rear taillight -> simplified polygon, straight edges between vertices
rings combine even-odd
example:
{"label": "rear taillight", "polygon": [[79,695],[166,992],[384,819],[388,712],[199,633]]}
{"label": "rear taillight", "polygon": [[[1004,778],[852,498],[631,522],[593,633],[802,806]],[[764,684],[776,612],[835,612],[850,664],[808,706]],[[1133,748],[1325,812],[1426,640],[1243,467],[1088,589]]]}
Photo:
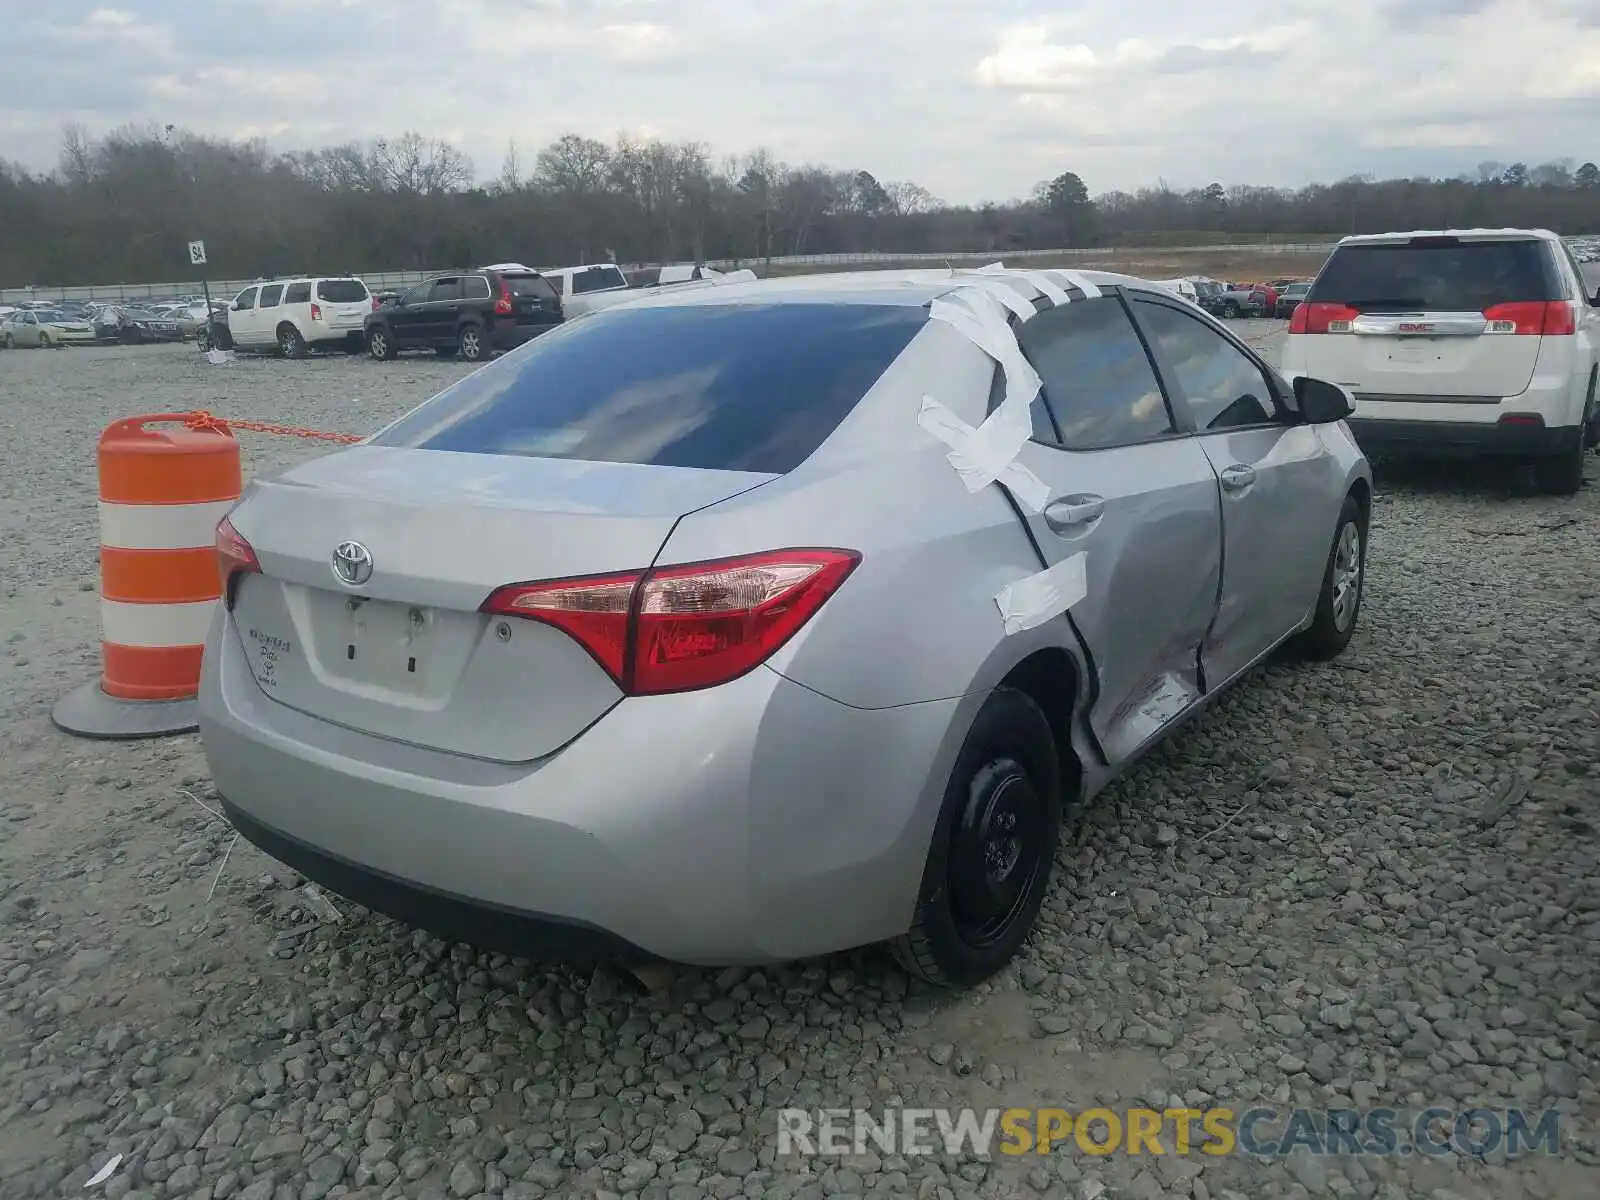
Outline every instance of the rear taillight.
{"label": "rear taillight", "polygon": [[1351,322],[1360,315],[1359,310],[1337,303],[1315,303],[1303,302],[1298,304],[1292,315],[1288,332],[1292,334],[1341,334],[1351,332]]}
{"label": "rear taillight", "polygon": [[555,626],[579,642],[629,696],[696,690],[726,683],[754,669],[784,645],[838,588],[861,560],[857,552],[831,549],[793,549],[638,572],[509,585],[494,592],[482,605],[483,612],[525,618]]}
{"label": "rear taillight", "polygon": [[380,307],[380,301],[378,297],[374,296],[371,299],[371,307],[372,311],[377,311]]}
{"label": "rear taillight", "polygon": [[1485,333],[1494,334],[1536,336],[1562,336],[1575,334],[1576,328],[1571,306],[1565,302],[1555,301],[1548,302],[1530,301],[1496,305],[1482,311],[1486,324]]}
{"label": "rear taillight", "polygon": [[319,304],[312,302],[310,309],[310,319],[320,321],[322,318],[322,311]]}
{"label": "rear taillight", "polygon": [[502,286],[494,306],[494,312],[498,315],[512,315],[514,311],[513,299],[509,290]]}
{"label": "rear taillight", "polygon": [[218,566],[225,602],[231,605],[233,580],[236,576],[243,573],[261,573],[261,567],[254,550],[225,516],[216,527],[215,544]]}

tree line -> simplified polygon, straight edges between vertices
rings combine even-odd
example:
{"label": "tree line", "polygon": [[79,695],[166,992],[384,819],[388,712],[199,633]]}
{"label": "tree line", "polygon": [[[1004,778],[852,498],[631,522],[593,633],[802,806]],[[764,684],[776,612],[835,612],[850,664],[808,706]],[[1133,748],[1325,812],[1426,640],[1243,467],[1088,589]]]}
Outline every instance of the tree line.
{"label": "tree line", "polygon": [[1567,233],[1600,231],[1600,170],[1593,162],[1483,163],[1473,172],[1453,178],[1376,179],[1362,176],[1295,189],[1220,184],[1186,190],[1160,186],[1091,196],[1082,178],[1068,170],[1039,184],[1028,198],[974,205],[949,205],[911,181],[881,181],[868,170],[784,163],[766,149],[719,158],[701,143],[565,135],[526,158],[509,144],[499,176],[486,184],[458,148],[416,133],[307,151],[274,152],[262,141],[228,141],[173,127],[124,127],[97,139],[72,125],[63,131],[58,167],[40,174],[0,159],[0,286],[38,286],[170,280],[189,276],[185,243],[205,238],[213,278],[247,278],[293,272],[439,268],[511,260],[549,266],[609,259],[627,264],[734,259],[757,267],[765,257],[823,252],[1010,251],[1027,248],[1178,244],[1197,241],[1298,240],[1407,227],[1541,226]]}

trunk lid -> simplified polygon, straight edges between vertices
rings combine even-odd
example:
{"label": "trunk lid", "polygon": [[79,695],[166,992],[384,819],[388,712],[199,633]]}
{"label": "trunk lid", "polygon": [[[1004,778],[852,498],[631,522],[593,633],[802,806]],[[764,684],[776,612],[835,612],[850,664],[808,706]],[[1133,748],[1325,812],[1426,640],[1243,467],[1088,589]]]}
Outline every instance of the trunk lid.
{"label": "trunk lid", "polygon": [[1495,403],[1526,390],[1533,377],[1542,341],[1541,336],[1496,332],[1487,314],[1503,305],[1542,302],[1563,297],[1542,241],[1502,237],[1495,239],[1432,235],[1338,247],[1306,298],[1308,304],[1343,306],[1349,330],[1304,338],[1306,373],[1347,386],[1363,402],[1425,398],[1464,403]]}
{"label": "trunk lid", "polygon": [[[241,645],[263,691],[281,704],[350,729],[454,753],[505,762],[527,762],[558,750],[604,714],[621,696],[609,675],[571,638],[547,625],[484,615],[477,610],[494,589],[510,583],[647,568],[679,517],[774,478],[755,473],[362,446],[314,461],[254,487],[229,519],[256,551],[263,573],[240,578],[233,612]],[[369,576],[355,586],[341,581],[333,565],[335,550],[348,541],[364,547]]]}

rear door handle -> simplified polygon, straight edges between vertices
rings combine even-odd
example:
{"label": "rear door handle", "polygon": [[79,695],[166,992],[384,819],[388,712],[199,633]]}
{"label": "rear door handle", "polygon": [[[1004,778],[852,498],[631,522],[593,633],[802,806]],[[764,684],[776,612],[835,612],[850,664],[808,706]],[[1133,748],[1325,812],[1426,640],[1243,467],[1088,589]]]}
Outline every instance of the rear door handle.
{"label": "rear door handle", "polygon": [[1256,471],[1251,466],[1240,464],[1233,464],[1223,469],[1220,473],[1220,478],[1222,485],[1226,490],[1237,491],[1243,490],[1252,484],[1256,478]]}
{"label": "rear door handle", "polygon": [[1093,523],[1103,515],[1105,508],[1104,497],[1092,494],[1072,494],[1061,498],[1047,505],[1043,512],[1046,523],[1056,534],[1080,529]]}

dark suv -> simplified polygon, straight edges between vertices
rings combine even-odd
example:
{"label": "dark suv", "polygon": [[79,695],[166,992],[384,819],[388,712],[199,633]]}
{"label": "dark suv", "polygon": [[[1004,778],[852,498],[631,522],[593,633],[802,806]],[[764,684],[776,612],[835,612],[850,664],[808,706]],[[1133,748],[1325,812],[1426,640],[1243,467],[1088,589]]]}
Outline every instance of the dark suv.
{"label": "dark suv", "polygon": [[420,283],[373,311],[364,321],[365,340],[373,359],[388,360],[407,349],[432,349],[442,356],[458,354],[469,362],[487,359],[493,352],[510,349],[563,322],[561,300],[551,283],[538,273],[481,269],[439,275]]}

